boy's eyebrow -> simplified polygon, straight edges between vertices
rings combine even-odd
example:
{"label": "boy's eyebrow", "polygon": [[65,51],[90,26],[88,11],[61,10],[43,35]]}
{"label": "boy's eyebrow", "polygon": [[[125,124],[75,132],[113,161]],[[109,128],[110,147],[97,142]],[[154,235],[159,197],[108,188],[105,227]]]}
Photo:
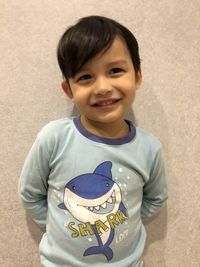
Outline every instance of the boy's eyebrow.
{"label": "boy's eyebrow", "polygon": [[125,59],[121,59],[119,60],[115,60],[108,63],[108,65],[122,64],[127,64],[127,61]]}

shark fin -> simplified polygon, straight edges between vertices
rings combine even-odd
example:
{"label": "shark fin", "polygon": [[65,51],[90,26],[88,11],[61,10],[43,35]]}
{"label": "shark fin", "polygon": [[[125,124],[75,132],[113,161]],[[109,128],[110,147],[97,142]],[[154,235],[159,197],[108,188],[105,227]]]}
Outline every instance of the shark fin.
{"label": "shark fin", "polygon": [[96,174],[102,175],[108,178],[112,179],[112,175],[111,170],[112,166],[112,162],[108,161],[106,161],[104,162],[97,166],[97,167],[94,172]]}
{"label": "shark fin", "polygon": [[113,258],[113,252],[111,248],[109,247],[94,246],[92,247],[91,247],[85,250],[83,257],[84,256],[93,255],[97,254],[101,254],[106,255],[104,256],[108,259],[106,260],[109,261]]}

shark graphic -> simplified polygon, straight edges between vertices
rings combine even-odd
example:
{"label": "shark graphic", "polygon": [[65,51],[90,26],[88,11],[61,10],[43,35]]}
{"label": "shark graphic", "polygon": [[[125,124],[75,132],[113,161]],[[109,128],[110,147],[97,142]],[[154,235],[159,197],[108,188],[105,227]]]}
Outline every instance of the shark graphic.
{"label": "shark graphic", "polygon": [[[71,213],[73,217],[83,223],[90,222],[98,242],[98,246],[94,246],[86,249],[83,255],[85,256],[97,254],[104,254],[109,262],[113,257],[113,252],[110,246],[114,238],[115,230],[109,226],[107,217],[109,214],[118,212],[120,210],[127,217],[126,209],[122,201],[121,195],[121,191],[119,187],[112,179],[112,174],[111,172],[112,164],[110,161],[106,161],[97,166],[97,167],[93,173],[89,173],[81,175],[76,177],[66,184],[64,192],[64,202],[58,205],[59,208],[67,210]],[[104,231],[98,232],[94,223],[100,220],[108,226],[108,230]]]}

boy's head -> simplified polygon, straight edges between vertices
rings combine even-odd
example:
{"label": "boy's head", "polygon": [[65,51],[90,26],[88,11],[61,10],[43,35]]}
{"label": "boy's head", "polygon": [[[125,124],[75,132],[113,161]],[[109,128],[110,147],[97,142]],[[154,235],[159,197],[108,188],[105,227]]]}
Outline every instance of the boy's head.
{"label": "boy's head", "polygon": [[119,36],[123,38],[126,44],[130,54],[134,68],[136,74],[140,69],[140,61],[138,44],[136,39],[132,33],[125,27],[117,22],[111,19],[105,17],[99,16],[88,16],[90,17],[85,17],[79,20],[77,24],[68,28],[61,38],[58,45],[57,52],[58,62],[64,77],[67,80],[75,76],[76,73],[79,72],[83,65],[93,58],[102,51],[106,51],[110,47],[117,36]]}

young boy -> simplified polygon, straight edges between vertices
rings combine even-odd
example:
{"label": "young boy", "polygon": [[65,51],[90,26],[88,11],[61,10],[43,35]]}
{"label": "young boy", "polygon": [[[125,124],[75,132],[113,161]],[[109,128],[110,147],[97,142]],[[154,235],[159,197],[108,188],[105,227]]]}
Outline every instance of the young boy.
{"label": "young boy", "polygon": [[141,220],[152,216],[160,210],[167,198],[167,186],[163,159],[160,144],[154,136],[124,119],[124,114],[131,106],[134,100],[136,91],[139,87],[142,79],[138,46],[136,39],[129,30],[114,20],[98,16],[84,17],[76,24],[68,29],[60,39],[57,52],[58,60],[64,79],[61,86],[66,94],[80,110],[81,116],[72,118],[66,118],[52,122],[45,126],[39,134],[25,162],[21,176],[20,187],[20,192],[26,211],[37,224],[46,229],[40,244],[41,263],[46,267],[87,267],[91,266],[134,267],[143,267],[142,255],[145,244],[146,234]]}

